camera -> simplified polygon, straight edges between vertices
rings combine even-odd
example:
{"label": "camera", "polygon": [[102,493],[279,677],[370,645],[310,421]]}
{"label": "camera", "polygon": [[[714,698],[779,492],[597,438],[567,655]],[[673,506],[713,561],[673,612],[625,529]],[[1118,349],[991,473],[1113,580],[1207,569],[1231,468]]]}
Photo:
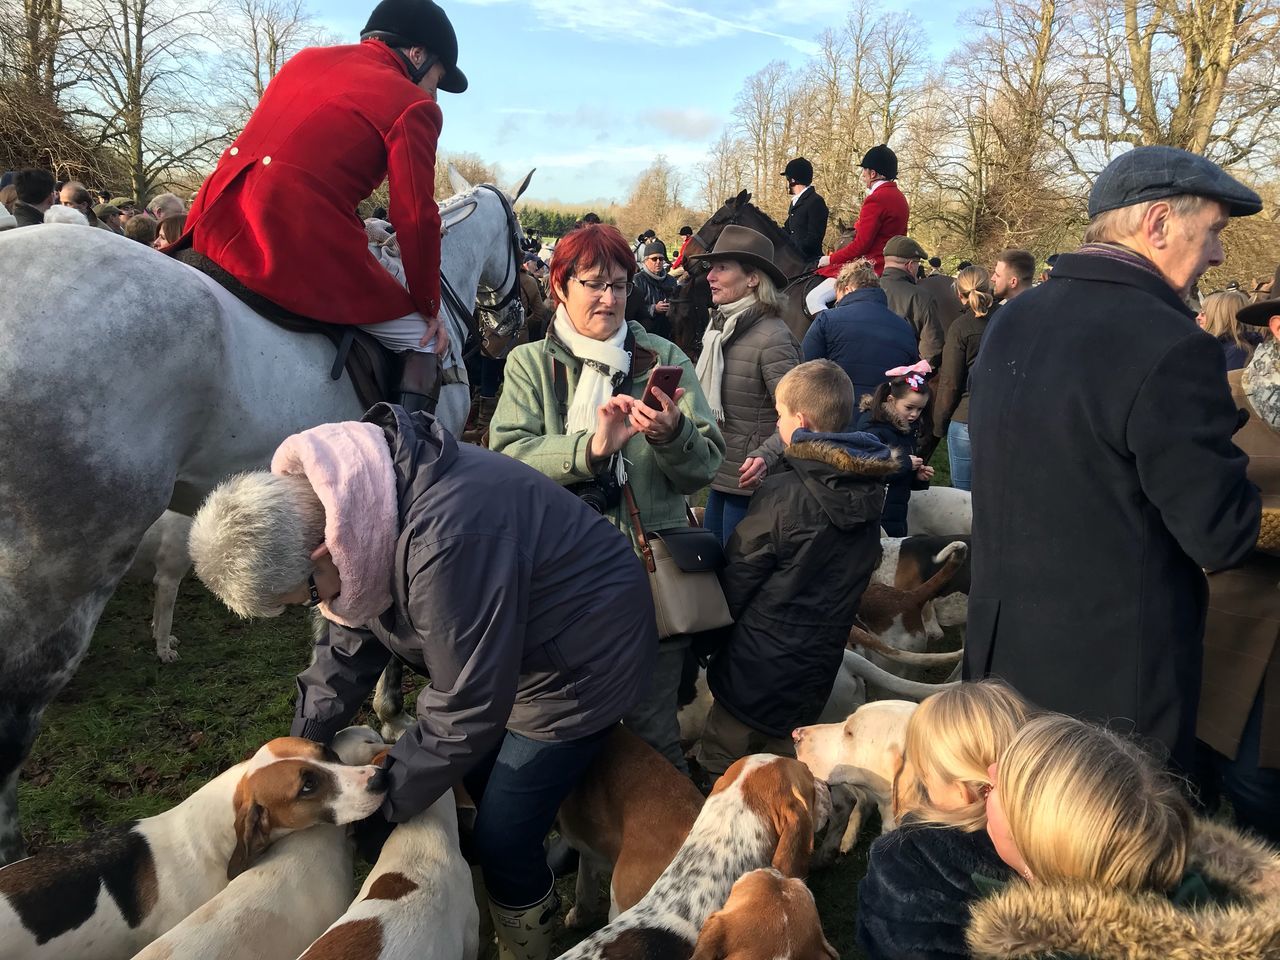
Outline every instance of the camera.
{"label": "camera", "polygon": [[615,470],[611,459],[607,465],[596,473],[591,479],[577,484],[569,485],[567,489],[581,499],[585,504],[598,513],[603,514],[619,505],[622,497],[622,487],[618,482]]}

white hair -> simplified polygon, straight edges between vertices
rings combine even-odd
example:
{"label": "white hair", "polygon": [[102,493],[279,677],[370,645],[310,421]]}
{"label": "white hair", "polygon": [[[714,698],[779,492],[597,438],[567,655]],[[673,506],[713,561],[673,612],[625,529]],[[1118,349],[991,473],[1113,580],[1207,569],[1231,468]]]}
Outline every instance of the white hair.
{"label": "white hair", "polygon": [[1150,208],[1159,203],[1167,204],[1174,217],[1184,219],[1195,215],[1206,205],[1214,201],[1198,195],[1178,195],[1151,201],[1146,201],[1102,212],[1091,220],[1084,237],[1084,243],[1119,242],[1131,236],[1138,231],[1143,219]]}
{"label": "white hair", "polygon": [[188,544],[197,576],[232,611],[242,617],[275,617],[284,610],[280,597],[301,587],[315,568],[310,554],[324,541],[325,516],[323,507],[306,477],[260,471],[233,476],[214,489],[194,517]]}
{"label": "white hair", "polygon": [[173,193],[166,192],[153,197],[147,205],[147,210],[160,220],[169,215],[180,215],[186,213],[186,205],[182,199]]}
{"label": "white hair", "polygon": [[44,214],[44,223],[53,223],[89,226],[88,218],[80,211],[72,207],[64,205],[53,205]]}

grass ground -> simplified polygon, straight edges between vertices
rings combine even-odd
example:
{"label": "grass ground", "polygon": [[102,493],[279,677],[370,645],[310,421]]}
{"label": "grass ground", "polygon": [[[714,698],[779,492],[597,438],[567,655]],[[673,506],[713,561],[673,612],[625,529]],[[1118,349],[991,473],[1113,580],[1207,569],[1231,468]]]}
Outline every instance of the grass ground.
{"label": "grass ground", "polygon": [[[174,620],[181,658],[176,664],[161,664],[154,655],[149,626],[152,598],[150,585],[126,582],[107,606],[87,656],[74,679],[49,710],[18,789],[25,835],[32,850],[82,837],[99,827],[161,812],[179,802],[221,770],[251,754],[262,742],[287,732],[293,711],[294,677],[308,663],[310,641],[303,614],[293,610],[278,619],[248,623],[232,616],[193,579],[188,577],[179,593]],[[870,832],[847,859],[810,879],[829,940],[846,960],[862,957],[853,942],[857,883],[864,871]],[[945,447],[933,459],[943,483],[947,477]],[[566,934],[559,943],[564,947],[579,938]],[[572,900],[571,882],[562,891]]]}

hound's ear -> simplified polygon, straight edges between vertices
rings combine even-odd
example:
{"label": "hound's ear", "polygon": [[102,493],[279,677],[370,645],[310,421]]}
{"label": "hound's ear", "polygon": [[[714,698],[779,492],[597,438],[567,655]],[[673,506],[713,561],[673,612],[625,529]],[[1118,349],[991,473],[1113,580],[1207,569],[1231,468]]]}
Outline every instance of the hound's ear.
{"label": "hound's ear", "polygon": [[247,800],[238,810],[235,822],[236,844],[227,867],[227,876],[230,881],[249,868],[262,854],[270,844],[270,821],[267,809],[254,801]]}
{"label": "hound's ear", "polygon": [[785,876],[803,879],[807,877],[814,844],[814,825],[811,802],[806,801],[799,788],[793,786],[790,795],[775,813],[775,823],[779,838],[771,865]]}
{"label": "hound's ear", "polygon": [[523,180],[512,190],[504,191],[510,202],[514,205],[522,195],[528,187],[533,175],[536,171],[536,168],[530,170]]}
{"label": "hound's ear", "polygon": [[473,189],[472,185],[457,169],[452,163],[449,163],[447,168],[450,185],[456,194],[468,192]]}
{"label": "hound's ear", "polygon": [[721,911],[711,915],[704,924],[700,932],[692,955],[689,960],[724,960],[727,954],[727,941],[725,925]]}

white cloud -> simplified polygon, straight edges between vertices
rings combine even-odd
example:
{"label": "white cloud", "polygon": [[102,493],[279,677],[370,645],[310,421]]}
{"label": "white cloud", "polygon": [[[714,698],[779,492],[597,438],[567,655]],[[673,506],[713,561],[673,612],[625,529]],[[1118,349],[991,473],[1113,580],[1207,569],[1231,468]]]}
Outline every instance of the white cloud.
{"label": "white cloud", "polygon": [[646,166],[661,155],[678,167],[696,164],[705,159],[705,147],[701,145],[670,143],[655,145],[620,145],[602,144],[591,146],[579,146],[574,149],[536,154],[528,158],[530,162],[539,167],[568,168],[580,168],[601,164],[611,165],[638,164]]}
{"label": "white cloud", "polygon": [[705,141],[719,130],[722,120],[707,110],[696,108],[662,108],[645,111],[639,116],[642,121],[671,136],[682,139]]}
{"label": "white cloud", "polygon": [[[815,21],[812,10],[797,4],[784,4],[777,0],[762,10],[744,13],[737,2],[721,3],[723,14],[695,9],[665,0],[635,0],[623,7],[614,0],[520,0],[532,10],[544,26],[558,30],[571,30],[597,37],[608,36],[665,46],[693,46],[746,33],[774,38],[806,55],[816,53],[819,47],[812,40],[774,29],[774,24],[795,24],[801,16],[809,23],[823,22],[824,16]],[[846,5],[835,0],[815,0],[809,7],[816,6],[820,13]],[[492,6],[513,0],[458,0],[474,6]]]}

